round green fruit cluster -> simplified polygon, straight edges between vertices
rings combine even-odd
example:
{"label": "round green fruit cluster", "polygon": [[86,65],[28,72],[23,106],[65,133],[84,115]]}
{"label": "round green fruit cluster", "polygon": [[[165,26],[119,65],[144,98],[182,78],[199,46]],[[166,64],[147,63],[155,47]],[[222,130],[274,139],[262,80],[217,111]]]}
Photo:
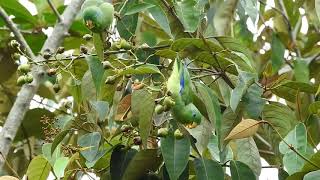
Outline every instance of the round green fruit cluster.
{"label": "round green fruit cluster", "polygon": [[33,81],[33,77],[31,73],[30,74],[31,68],[29,64],[22,64],[18,66],[18,70],[22,75],[18,77],[17,81],[17,85],[21,86],[27,83],[31,83]]}
{"label": "round green fruit cluster", "polygon": [[83,15],[83,19],[85,24],[88,29],[95,33],[100,33],[104,31],[105,29],[109,28],[113,21],[114,13],[114,8],[112,4],[105,2],[102,0],[86,0],[82,6],[81,8]]}

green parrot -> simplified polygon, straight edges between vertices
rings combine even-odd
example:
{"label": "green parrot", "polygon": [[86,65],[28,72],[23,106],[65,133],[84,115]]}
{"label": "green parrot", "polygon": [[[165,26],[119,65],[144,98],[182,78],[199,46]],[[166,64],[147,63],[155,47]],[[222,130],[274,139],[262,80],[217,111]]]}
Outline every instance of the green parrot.
{"label": "green parrot", "polygon": [[195,126],[201,122],[202,115],[196,107],[192,102],[193,90],[192,92],[191,79],[189,73],[186,67],[182,64],[181,60],[177,59],[176,59],[174,63],[173,68],[171,75],[168,80],[167,85],[167,90],[171,93],[171,97],[172,97],[175,103],[171,110],[173,117],[178,121],[184,124],[192,125],[191,127]]}

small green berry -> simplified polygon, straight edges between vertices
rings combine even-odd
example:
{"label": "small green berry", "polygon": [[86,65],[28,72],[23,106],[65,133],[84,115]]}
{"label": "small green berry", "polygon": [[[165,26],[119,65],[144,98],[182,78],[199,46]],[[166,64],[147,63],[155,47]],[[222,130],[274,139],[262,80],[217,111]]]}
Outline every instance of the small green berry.
{"label": "small green berry", "polygon": [[159,137],[166,137],[167,136],[169,131],[168,128],[160,128],[159,130],[158,128],[157,135]]}
{"label": "small green berry", "polygon": [[18,71],[22,73],[26,73],[30,72],[31,68],[29,64],[22,64],[18,66]]}
{"label": "small green berry", "polygon": [[174,133],[174,137],[177,139],[182,139],[184,136],[179,129],[176,129]]}

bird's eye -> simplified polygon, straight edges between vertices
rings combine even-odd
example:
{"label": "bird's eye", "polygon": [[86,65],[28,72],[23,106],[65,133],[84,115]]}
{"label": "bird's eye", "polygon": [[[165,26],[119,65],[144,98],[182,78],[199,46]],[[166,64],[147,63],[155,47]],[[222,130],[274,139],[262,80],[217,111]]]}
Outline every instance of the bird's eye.
{"label": "bird's eye", "polygon": [[196,115],[194,112],[192,115],[195,119]]}

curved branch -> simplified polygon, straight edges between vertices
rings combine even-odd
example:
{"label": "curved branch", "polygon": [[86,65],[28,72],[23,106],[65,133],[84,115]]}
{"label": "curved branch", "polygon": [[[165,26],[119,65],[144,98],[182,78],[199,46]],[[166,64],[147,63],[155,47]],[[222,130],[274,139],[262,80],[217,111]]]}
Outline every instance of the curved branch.
{"label": "curved branch", "polygon": [[[13,140],[21,124],[25,114],[28,111],[30,103],[37,91],[39,87],[40,83],[44,76],[44,68],[39,66],[35,65],[32,71],[34,75],[34,82],[31,84],[27,84],[22,87],[18,95],[14,104],[9,113],[2,130],[0,133],[0,153],[4,156],[0,158],[0,169],[2,169],[9,151]],[[85,0],[73,0],[66,9],[62,15],[62,21],[56,24],[50,37],[48,37],[41,50],[42,53],[45,49],[49,49],[53,52],[62,42],[76,16],[79,11],[82,4]],[[33,60],[36,62],[44,60],[40,55]],[[15,27],[11,23],[8,27],[13,31],[18,30],[11,27]],[[0,15],[8,19],[9,19],[7,15],[2,13]]]}

